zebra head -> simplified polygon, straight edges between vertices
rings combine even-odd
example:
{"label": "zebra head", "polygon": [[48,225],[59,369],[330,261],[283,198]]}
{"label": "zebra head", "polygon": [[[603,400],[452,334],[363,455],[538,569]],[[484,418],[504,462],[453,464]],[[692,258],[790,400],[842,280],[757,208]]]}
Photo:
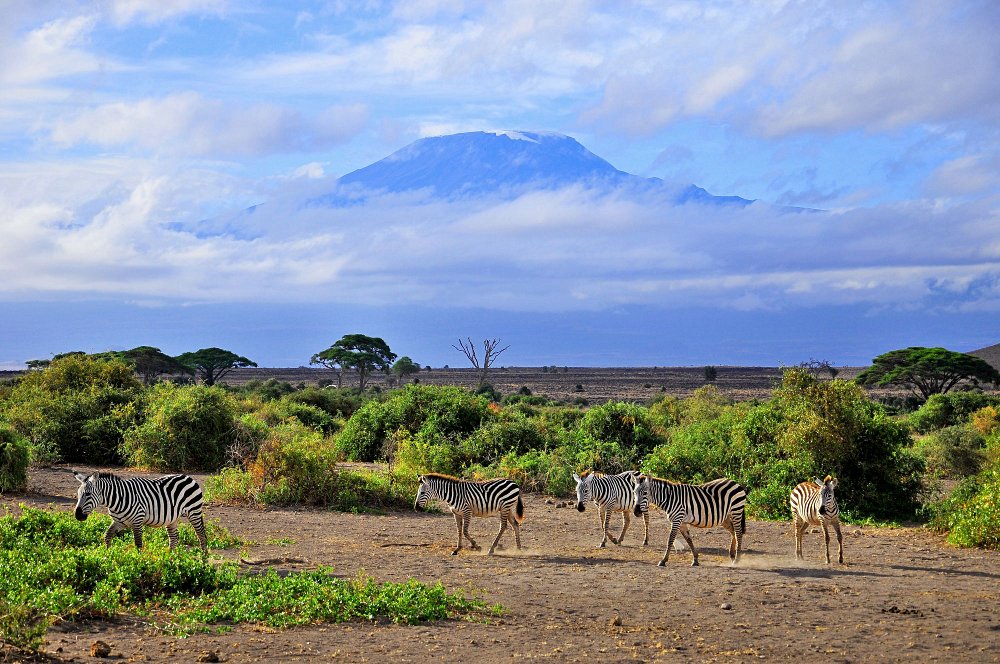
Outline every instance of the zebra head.
{"label": "zebra head", "polygon": [[594,476],[586,472],[582,477],[574,472],[573,477],[576,483],[577,501],[576,509],[580,512],[585,512],[586,503],[590,501],[592,480]]}
{"label": "zebra head", "polygon": [[815,479],[814,482],[820,488],[819,505],[818,511],[821,516],[828,514],[836,514],[839,510],[834,493],[834,490],[838,484],[837,479],[827,475],[824,480]]}
{"label": "zebra head", "polygon": [[633,514],[637,517],[648,511],[649,505],[649,480],[648,476],[639,474],[637,477],[633,477],[633,501],[635,505],[633,509]]}
{"label": "zebra head", "polygon": [[77,493],[77,501],[75,511],[75,515],[76,519],[82,521],[86,520],[91,512],[102,503],[100,493],[95,484],[96,474],[90,476],[75,471],[74,475],[80,483]]}
{"label": "zebra head", "polygon": [[414,511],[423,511],[429,501],[435,499],[435,493],[428,478],[423,475],[418,475],[419,486],[414,503]]}

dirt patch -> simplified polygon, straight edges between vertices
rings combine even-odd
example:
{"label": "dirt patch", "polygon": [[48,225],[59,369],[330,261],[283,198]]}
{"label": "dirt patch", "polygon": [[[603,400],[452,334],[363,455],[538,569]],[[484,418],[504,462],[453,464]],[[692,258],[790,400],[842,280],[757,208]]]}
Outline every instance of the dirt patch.
{"label": "dirt patch", "polygon": [[[656,567],[666,539],[664,515],[653,514],[650,547],[641,546],[641,524],[629,530],[624,545],[598,549],[600,535],[596,512],[579,513],[561,501],[528,494],[522,534],[526,549],[515,551],[512,536],[494,557],[468,552],[452,557],[456,529],[451,515],[395,512],[382,516],[303,510],[258,510],[208,505],[206,513],[253,545],[225,556],[294,571],[328,564],[347,577],[363,570],[381,581],[443,581],[449,590],[465,589],[506,607],[507,613],[492,624],[451,621],[412,627],[357,622],[273,631],[244,625],[227,634],[204,634],[181,639],[160,634],[138,620],[68,623],[50,630],[44,652],[58,660],[95,661],[89,650],[98,639],[108,644],[119,661],[194,662],[215,655],[224,662],[319,661],[372,662],[545,660],[554,662],[745,661],[783,661],[818,655],[829,661],[1000,661],[1000,552],[950,549],[939,536],[919,528],[884,529],[845,527],[845,565],[824,565],[822,532],[805,536],[805,562],[795,562],[789,522],[749,522],[746,557],[736,568],[728,565],[728,534],[720,529],[692,531],[703,564],[690,568],[690,552],[673,552],[666,568]],[[17,503],[71,510],[77,482],[68,473],[38,468],[31,476],[29,493],[3,495],[0,504],[16,509]],[[499,525],[492,520],[476,519],[471,529],[476,540],[489,542]]]}

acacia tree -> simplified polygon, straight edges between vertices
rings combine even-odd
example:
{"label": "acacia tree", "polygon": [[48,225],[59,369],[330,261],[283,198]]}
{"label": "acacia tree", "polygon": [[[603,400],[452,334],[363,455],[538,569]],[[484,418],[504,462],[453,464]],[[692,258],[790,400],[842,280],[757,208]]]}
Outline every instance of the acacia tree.
{"label": "acacia tree", "polygon": [[471,337],[467,337],[466,341],[459,339],[459,346],[452,345],[452,347],[463,353],[472,364],[474,368],[479,371],[479,386],[486,384],[488,371],[499,355],[509,348],[509,345],[502,348],[498,348],[500,341],[498,338],[490,339],[484,339],[483,344],[483,356],[481,365]]}
{"label": "acacia tree", "polygon": [[364,392],[367,377],[373,371],[378,370],[387,371],[396,356],[390,349],[383,339],[360,334],[350,334],[344,336],[325,350],[313,355],[310,360],[310,364],[320,364],[331,368],[335,366],[354,369],[359,374],[359,391]]}
{"label": "acacia tree", "polygon": [[391,372],[399,378],[401,383],[405,382],[408,376],[419,373],[420,369],[420,365],[413,362],[413,360],[407,356],[403,356],[394,363],[391,368]]}
{"label": "acacia tree", "polygon": [[946,393],[960,383],[968,382],[975,386],[982,382],[1000,385],[1000,373],[988,363],[978,357],[941,348],[909,347],[888,352],[873,359],[873,365],[857,376],[856,382],[861,385],[877,385],[881,386],[898,385],[905,387],[926,400],[931,394]]}
{"label": "acacia tree", "polygon": [[235,368],[258,367],[256,363],[244,357],[227,350],[215,347],[211,347],[192,352],[183,353],[175,358],[179,363],[187,367],[201,379],[205,385],[211,386]]}
{"label": "acacia tree", "polygon": [[133,367],[137,374],[141,376],[145,385],[151,385],[161,374],[194,374],[194,370],[177,359],[163,353],[160,349],[149,346],[141,346],[115,354]]}

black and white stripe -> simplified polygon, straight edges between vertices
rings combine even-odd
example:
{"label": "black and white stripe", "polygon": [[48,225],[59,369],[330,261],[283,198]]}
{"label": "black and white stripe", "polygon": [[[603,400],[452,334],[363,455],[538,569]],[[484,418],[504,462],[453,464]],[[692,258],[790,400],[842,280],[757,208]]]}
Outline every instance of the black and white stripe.
{"label": "black and white stripe", "polygon": [[796,486],[790,494],[790,506],[793,518],[796,559],[802,559],[802,538],[809,525],[822,525],[825,534],[826,550],[826,563],[831,564],[829,525],[833,526],[837,537],[839,550],[839,563],[843,564],[843,540],[839,519],[839,508],[834,493],[838,481],[829,475],[822,481],[816,479],[812,482],[803,482]]}
{"label": "black and white stripe", "polygon": [[203,502],[202,490],[196,480],[186,475],[176,474],[153,479],[139,477],[125,478],[106,472],[98,472],[90,475],[73,473],[80,483],[75,512],[76,519],[84,521],[94,509],[105,507],[114,521],[105,533],[105,544],[109,545],[115,535],[125,529],[132,529],[136,548],[142,548],[142,529],[144,525],[166,527],[171,550],[178,544],[178,522],[183,517],[188,518],[196,533],[203,551],[207,551],[207,539],[202,512]]}
{"label": "black and white stripe", "polygon": [[519,525],[524,519],[523,503],[518,485],[509,479],[495,479],[484,481],[468,481],[440,474],[429,474],[417,476],[420,483],[413,508],[420,512],[430,500],[438,500],[446,504],[455,517],[458,530],[458,546],[451,552],[454,556],[462,549],[463,535],[469,541],[471,549],[476,550],[480,548],[469,534],[469,524],[473,516],[487,517],[499,514],[501,522],[500,529],[487,554],[492,555],[501,537],[509,525],[514,529],[517,548],[521,548]]}
{"label": "black and white stripe", "polygon": [[[636,480],[640,475],[639,471],[632,470],[615,475],[585,472],[582,476],[574,473],[573,477],[577,484],[577,511],[584,512],[586,503],[593,502],[598,508],[598,513],[604,536],[598,548],[604,548],[609,538],[615,545],[620,545],[629,527],[631,518],[635,505],[635,500],[633,488]],[[621,531],[617,538],[609,533],[610,516],[614,512],[621,512],[623,516],[623,523]],[[648,545],[649,527],[649,514],[646,510],[642,515],[645,527],[643,545]]]}
{"label": "black and white stripe", "polygon": [[729,554],[734,565],[738,561],[746,528],[745,514],[746,492],[742,486],[733,480],[722,478],[699,485],[689,485],[641,475],[637,479],[634,489],[635,499],[634,515],[638,515],[648,511],[650,503],[665,511],[672,524],[665,552],[658,565],[665,566],[678,531],[683,536],[692,552],[694,566],[698,565],[698,555],[688,530],[689,526],[702,528],[722,526],[732,535]]}

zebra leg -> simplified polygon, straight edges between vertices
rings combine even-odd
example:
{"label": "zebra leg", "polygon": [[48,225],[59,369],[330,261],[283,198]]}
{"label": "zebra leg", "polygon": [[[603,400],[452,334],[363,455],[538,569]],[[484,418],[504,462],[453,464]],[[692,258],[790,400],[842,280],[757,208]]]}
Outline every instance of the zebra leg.
{"label": "zebra leg", "polygon": [[463,526],[463,515],[459,512],[454,512],[458,534],[458,544],[456,548],[452,551],[451,555],[457,555],[462,548]]}
{"label": "zebra leg", "polygon": [[204,521],[203,514],[199,512],[194,514],[189,514],[189,520],[195,531],[199,540],[201,548],[204,553],[207,553],[207,536]]}
{"label": "zebra leg", "polygon": [[140,522],[132,526],[132,530],[136,547],[136,548],[141,550],[143,545],[142,536],[142,523]]}
{"label": "zebra leg", "polygon": [[837,538],[838,542],[839,554],[839,563],[842,564],[844,563],[843,554],[843,538],[840,526],[839,519],[833,521],[833,524]]}
{"label": "zebra leg", "polygon": [[176,524],[171,524],[165,526],[168,536],[169,544],[169,548],[171,551],[175,549],[179,541],[178,529]]}
{"label": "zebra leg", "polygon": [[464,525],[463,530],[465,537],[470,542],[470,549],[477,551],[481,549],[481,548],[470,535],[469,531],[469,527],[472,520],[472,515],[471,506],[465,510],[463,517],[464,517]]}
{"label": "zebra leg", "polygon": [[598,547],[599,548],[605,548],[609,536],[608,531],[610,512],[603,506],[599,506],[598,511],[602,527],[602,540]]}
{"label": "zebra leg", "polygon": [[826,553],[826,562],[828,565],[831,564],[830,550],[830,536],[827,522],[823,519],[822,525],[825,537]]}
{"label": "zebra leg", "polygon": [[687,525],[683,524],[680,528],[681,533],[691,550],[693,555],[692,566],[699,566],[698,555],[697,551],[695,548]]}
{"label": "zebra leg", "polygon": [[519,550],[522,548],[520,536],[519,525],[515,517],[511,514],[509,518],[510,524],[514,532],[515,536],[517,549]]}
{"label": "zebra leg", "polygon": [[731,537],[729,550],[729,554],[732,564],[735,564],[737,559],[739,550],[737,537],[735,528],[731,519],[722,524],[725,529],[730,533]]}
{"label": "zebra leg", "polygon": [[623,541],[630,524],[630,514],[628,509],[622,511],[623,515],[623,524],[622,529],[617,539],[612,538],[612,542],[616,544],[616,545],[620,545]]}
{"label": "zebra leg", "polygon": [[677,521],[672,523],[665,552],[661,560],[658,564],[660,566],[665,566],[668,560],[670,551],[672,547],[680,526],[680,522]]}
{"label": "zebra leg", "polygon": [[805,530],[809,525],[796,515],[793,520],[793,524],[795,541],[795,556],[797,560],[803,560],[802,547],[802,540]]}
{"label": "zebra leg", "polygon": [[114,536],[126,528],[126,525],[114,520],[105,533],[104,537],[105,545],[109,548],[114,537]]}
{"label": "zebra leg", "polygon": [[488,555],[492,555],[508,525],[508,521],[510,517],[509,512],[501,512],[501,524],[500,529],[492,545],[488,551]]}
{"label": "zebra leg", "polygon": [[643,513],[644,527],[644,533],[643,546],[648,546],[649,526],[649,515],[648,511]]}

